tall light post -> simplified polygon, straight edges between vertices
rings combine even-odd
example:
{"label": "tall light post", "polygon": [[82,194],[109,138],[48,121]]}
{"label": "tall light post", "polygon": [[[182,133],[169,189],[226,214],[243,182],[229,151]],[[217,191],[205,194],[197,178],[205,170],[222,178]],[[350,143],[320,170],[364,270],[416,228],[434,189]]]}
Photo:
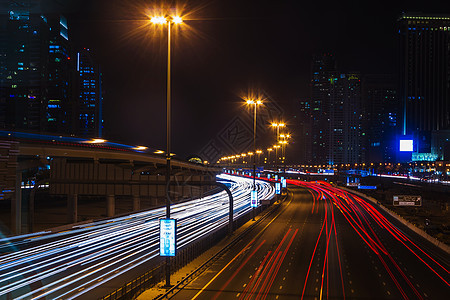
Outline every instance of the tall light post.
{"label": "tall light post", "polygon": [[[270,125],[275,129],[276,127],[276,143],[280,142],[279,141],[279,134],[280,128],[284,128],[286,125],[285,123],[281,122],[274,122]],[[278,153],[276,159],[278,160]],[[278,172],[278,169],[277,170]]]}
{"label": "tall light post", "polygon": [[268,152],[267,160],[270,165],[270,152],[274,150],[271,148],[267,148],[267,154]]}
{"label": "tall light post", "polygon": [[286,146],[288,143],[288,141],[286,140],[280,140],[279,142],[281,145],[282,150],[282,154],[280,155],[282,155],[283,171],[283,176],[285,176],[286,157],[285,156]]}
{"label": "tall light post", "polygon": [[[166,96],[167,94],[166,103],[166,219],[170,219],[170,197],[169,193],[171,170],[171,25],[178,24],[182,23],[182,18],[179,16],[155,16],[150,19],[151,23],[158,25],[167,25],[167,79]],[[166,256],[166,287],[170,287],[170,256]]]}
{"label": "tall light post", "polygon": [[280,134],[280,138],[279,143],[280,143],[282,148],[283,170],[283,175],[286,176],[285,174],[286,170],[286,147],[288,143],[288,139],[292,138],[290,134]]}
{"label": "tall light post", "polygon": [[275,156],[276,154],[275,160],[275,164],[276,172],[278,172],[278,150],[280,147],[279,145],[275,145],[271,148],[275,148]]}
{"label": "tall light post", "polygon": [[[254,107],[254,120],[253,141],[253,153],[256,153],[256,139],[257,119],[257,106],[262,104],[262,100],[257,99],[257,100],[248,99],[247,102],[246,100],[247,105],[253,105]],[[253,158],[253,191],[256,191],[256,155],[254,155]],[[252,218],[253,222],[255,220],[255,216],[254,207],[252,209]]]}
{"label": "tall light post", "polygon": [[262,150],[256,150],[256,154],[258,155],[258,165],[262,164],[260,162],[260,155],[262,154]]}

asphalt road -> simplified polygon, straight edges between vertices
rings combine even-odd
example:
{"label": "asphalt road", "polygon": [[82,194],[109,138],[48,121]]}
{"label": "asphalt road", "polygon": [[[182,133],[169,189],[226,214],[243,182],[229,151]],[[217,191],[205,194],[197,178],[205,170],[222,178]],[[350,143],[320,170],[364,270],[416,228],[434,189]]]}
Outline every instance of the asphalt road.
{"label": "asphalt road", "polygon": [[289,197],[276,212],[257,226],[234,247],[220,258],[207,270],[174,296],[175,299],[352,299],[450,299],[449,255],[425,241],[414,233],[379,210],[375,205],[329,186],[308,184],[303,188],[290,186]]}

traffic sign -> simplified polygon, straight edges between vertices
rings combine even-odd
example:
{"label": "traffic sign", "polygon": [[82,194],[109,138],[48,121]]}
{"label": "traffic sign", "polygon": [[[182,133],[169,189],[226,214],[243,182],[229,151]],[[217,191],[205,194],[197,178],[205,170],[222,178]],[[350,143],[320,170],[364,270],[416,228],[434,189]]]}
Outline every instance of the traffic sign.
{"label": "traffic sign", "polygon": [[278,182],[276,182],[275,185],[276,194],[278,195],[281,194],[281,184]]}
{"label": "traffic sign", "polygon": [[394,195],[393,198],[393,205],[396,206],[422,206],[422,199],[420,195]]}

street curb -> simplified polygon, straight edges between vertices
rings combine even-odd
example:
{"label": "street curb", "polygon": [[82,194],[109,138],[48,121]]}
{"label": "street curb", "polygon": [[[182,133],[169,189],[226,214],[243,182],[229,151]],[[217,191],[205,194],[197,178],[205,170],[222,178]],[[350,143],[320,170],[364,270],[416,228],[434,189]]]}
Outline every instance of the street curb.
{"label": "street curb", "polygon": [[381,208],[387,213],[393,217],[413,231],[439,248],[444,251],[448,254],[450,254],[450,246],[440,241],[428,234],[426,232],[412,224],[399,215],[392,211],[387,208],[381,204],[378,204],[377,200],[360,192],[356,191],[340,186],[337,187],[353,194],[357,195],[369,200],[375,204],[376,204]]}

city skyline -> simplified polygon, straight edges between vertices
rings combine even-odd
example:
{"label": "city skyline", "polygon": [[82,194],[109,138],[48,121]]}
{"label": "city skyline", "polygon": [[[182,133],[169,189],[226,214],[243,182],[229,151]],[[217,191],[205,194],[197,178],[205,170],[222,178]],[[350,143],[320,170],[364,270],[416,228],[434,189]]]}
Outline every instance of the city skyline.
{"label": "city skyline", "polygon": [[450,4],[432,0],[391,2],[267,0],[0,0],[0,271],[0,299],[152,299],[167,298],[192,299],[444,299],[450,282]]}
{"label": "city skyline", "polygon": [[[359,71],[363,74],[372,73],[391,74],[396,72],[396,21],[403,10],[425,10],[422,3],[400,3],[385,7],[354,6],[350,3],[326,5],[321,9],[313,4],[303,7],[293,2],[286,1],[274,6],[269,2],[224,3],[195,1],[189,3],[196,8],[202,8],[195,13],[198,20],[187,20],[186,24],[194,29],[193,34],[185,32],[174,40],[173,89],[174,151],[183,149],[185,155],[197,152],[241,110],[240,95],[251,87],[259,87],[287,111],[293,112],[299,100],[309,96],[309,85],[310,59],[315,52],[333,51],[343,72]],[[164,145],[164,135],[159,116],[164,112],[164,36],[152,37],[141,32],[131,39],[130,34],[136,32],[136,20],[145,18],[141,1],[129,6],[113,2],[107,7],[97,1],[75,17],[74,28],[78,28],[74,35],[75,40],[83,39],[96,54],[103,52],[105,57],[99,58],[105,69],[105,92],[109,93],[108,84],[117,90],[105,106],[105,113],[114,120],[123,119],[127,122],[110,124],[106,121],[104,130],[110,129],[111,138],[145,144]],[[129,99],[125,113],[114,108],[125,98]],[[141,134],[139,129],[144,127],[154,131],[151,138]],[[143,78],[137,79],[114,71],[123,69],[125,74],[140,74]],[[430,12],[442,11],[443,3],[433,7],[430,3]],[[212,118],[211,114],[219,110],[222,115]],[[192,140],[192,146],[186,144],[186,135]],[[378,21],[377,14],[387,16]],[[292,120],[294,114],[284,116]],[[205,122],[213,123],[204,127]]]}
{"label": "city skyline", "polygon": [[[199,2],[185,6],[186,10],[197,8],[194,20],[186,20],[186,24],[193,30],[181,32],[174,40],[173,89],[174,151],[183,157],[201,152],[207,143],[217,137],[217,133],[236,116],[245,117],[241,107],[243,94],[253,88],[261,90],[285,112],[283,118],[289,123],[294,134],[301,134],[298,128],[299,102],[310,97],[310,61],[313,54],[332,52],[338,63],[339,72],[344,73],[358,72],[363,77],[368,74],[396,74],[396,22],[401,13],[398,6],[407,7],[417,11],[420,5],[413,4],[398,4],[389,9],[372,9],[368,6],[355,7],[349,3],[326,6],[319,12],[313,6],[300,8],[294,3],[285,1],[271,11],[272,19],[268,18],[269,1],[254,9],[248,2],[237,11],[232,10],[230,4]],[[104,112],[106,137],[129,144],[142,144],[158,147],[164,146],[164,131],[162,115],[164,111],[164,66],[163,36],[148,36],[147,27],[141,32],[136,32],[136,27],[145,15],[147,4],[139,1],[127,4],[112,1],[108,7],[102,0],[91,3],[68,3],[62,10],[66,10],[70,27],[69,35],[76,48],[87,47],[102,67],[105,99]],[[375,25],[369,24],[367,19],[374,18],[379,12],[390,17]],[[307,26],[313,38],[306,44],[301,43]],[[371,55],[367,39],[377,45],[377,56]],[[225,33],[243,24],[241,33],[234,31],[223,36],[211,33]],[[309,9],[312,16],[294,15],[301,10],[304,15]],[[242,43],[242,47],[233,48],[231,41]],[[263,47],[258,47],[257,39],[263,42]],[[220,115],[212,117],[215,111],[221,111]],[[355,25],[347,24],[350,18]],[[297,56],[291,54],[300,49]],[[313,19],[318,13],[321,18]],[[292,4],[292,11],[286,10]],[[192,143],[186,143],[188,136]],[[338,43],[336,35],[341,36]]]}

